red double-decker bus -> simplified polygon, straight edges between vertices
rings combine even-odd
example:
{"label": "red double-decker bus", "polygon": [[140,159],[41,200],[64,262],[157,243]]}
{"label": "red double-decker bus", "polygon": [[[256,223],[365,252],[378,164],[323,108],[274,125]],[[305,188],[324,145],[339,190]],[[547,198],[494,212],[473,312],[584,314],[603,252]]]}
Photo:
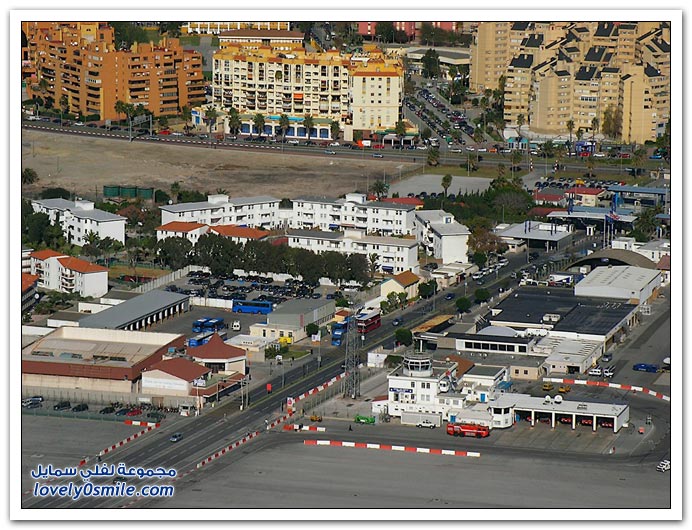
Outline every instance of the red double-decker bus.
{"label": "red double-decker bus", "polygon": [[357,332],[360,334],[366,334],[375,329],[379,328],[381,325],[381,313],[379,309],[366,309],[365,312],[361,313],[356,316]]}

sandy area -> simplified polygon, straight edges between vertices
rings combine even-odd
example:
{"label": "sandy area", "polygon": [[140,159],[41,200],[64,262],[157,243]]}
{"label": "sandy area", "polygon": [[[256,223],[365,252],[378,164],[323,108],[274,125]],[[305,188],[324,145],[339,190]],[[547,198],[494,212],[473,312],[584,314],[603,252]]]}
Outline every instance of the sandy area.
{"label": "sandy area", "polygon": [[376,178],[381,178],[386,174],[387,182],[411,165],[397,161],[353,158],[349,156],[326,155],[316,148],[316,156],[291,155],[272,150],[258,152],[236,149],[211,149],[199,146],[168,145],[149,142],[134,142],[22,130],[22,168],[31,167],[38,173],[40,180],[37,184],[26,188],[25,192],[33,194],[47,187],[63,187],[87,198],[101,197],[104,185],[128,185],[151,186],[168,191],[172,182],[179,181],[183,188],[213,193],[223,188],[236,197],[266,194],[280,198],[297,196],[304,194],[334,197],[358,189],[362,190]]}

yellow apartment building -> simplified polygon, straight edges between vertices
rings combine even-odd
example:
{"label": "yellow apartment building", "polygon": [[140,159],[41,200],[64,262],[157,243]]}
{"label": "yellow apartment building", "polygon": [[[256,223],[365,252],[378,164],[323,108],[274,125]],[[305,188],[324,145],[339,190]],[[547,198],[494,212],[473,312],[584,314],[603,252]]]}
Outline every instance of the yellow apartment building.
{"label": "yellow apartment building", "polygon": [[181,32],[189,34],[203,34],[218,35],[224,32],[235,30],[244,30],[248,29],[263,30],[281,30],[285,31],[290,30],[290,22],[284,21],[243,22],[231,22],[205,21],[203,22],[188,22],[181,27]]}

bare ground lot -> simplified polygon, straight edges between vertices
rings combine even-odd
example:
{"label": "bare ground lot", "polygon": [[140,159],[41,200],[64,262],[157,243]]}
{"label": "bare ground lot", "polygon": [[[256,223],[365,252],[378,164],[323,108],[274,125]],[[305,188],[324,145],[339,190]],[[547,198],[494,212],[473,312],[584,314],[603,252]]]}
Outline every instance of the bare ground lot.
{"label": "bare ground lot", "polygon": [[275,151],[254,152],[237,149],[212,149],[200,146],[172,145],[150,142],[139,142],[22,130],[22,168],[30,167],[38,173],[40,180],[36,185],[24,188],[30,195],[48,187],[62,187],[85,197],[101,196],[104,185],[124,185],[151,186],[167,191],[173,182],[178,181],[182,188],[214,193],[218,189],[226,189],[232,196],[271,195],[279,198],[312,195],[335,197],[358,189],[362,191],[377,178],[397,176],[413,165],[398,161],[360,159],[337,155],[323,155],[321,150],[316,150],[313,156],[288,154]]}

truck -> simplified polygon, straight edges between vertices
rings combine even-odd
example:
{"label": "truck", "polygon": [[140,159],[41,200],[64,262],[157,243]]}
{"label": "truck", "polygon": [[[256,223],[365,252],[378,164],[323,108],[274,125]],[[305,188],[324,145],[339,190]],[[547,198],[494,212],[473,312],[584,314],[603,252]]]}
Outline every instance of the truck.
{"label": "truck", "polygon": [[479,438],[489,437],[490,431],[489,427],[475,424],[461,423],[448,423],[447,428],[447,434],[454,436],[459,436],[464,437],[469,436]]}
{"label": "truck", "polygon": [[345,338],[345,334],[347,333],[350,321],[350,317],[343,320],[343,321],[332,324],[331,329],[332,338],[331,341],[332,346],[341,346]]}
{"label": "truck", "polygon": [[354,419],[354,422],[358,423],[373,424],[375,423],[375,416],[356,415]]}

